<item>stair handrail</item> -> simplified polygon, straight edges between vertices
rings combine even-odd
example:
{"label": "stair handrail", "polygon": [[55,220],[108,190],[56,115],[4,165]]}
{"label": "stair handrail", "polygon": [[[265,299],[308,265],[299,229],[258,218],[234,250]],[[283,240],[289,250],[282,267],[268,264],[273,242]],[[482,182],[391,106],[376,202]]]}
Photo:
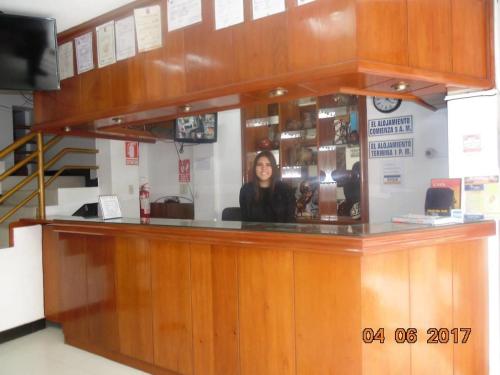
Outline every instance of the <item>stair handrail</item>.
{"label": "stair handrail", "polygon": [[[2,216],[0,218],[0,224],[4,222],[13,215],[21,208],[25,205],[38,194],[38,190],[35,190],[22,200],[19,204],[15,206],[7,212]],[[67,169],[84,169],[95,170],[99,167],[94,165],[90,166],[64,165],[66,166],[61,167],[57,172],[46,181],[45,180],[44,187],[46,188],[59,176]]]}
{"label": "stair handrail", "polygon": [[75,169],[98,169],[98,166],[65,166],[61,168],[46,182],[44,181],[45,171],[52,166],[64,156],[69,153],[81,153],[94,154],[99,152],[95,149],[75,148],[65,148],[61,150],[46,163],[44,163],[44,153],[58,143],[63,138],[57,135],[44,145],[43,140],[43,136],[41,132],[34,132],[28,134],[0,151],[0,159],[2,159],[7,155],[36,137],[37,141],[37,149],[28,156],[5,171],[0,176],[0,182],[20,168],[24,166],[32,160],[37,158],[37,171],[23,179],[9,190],[0,196],[0,204],[3,202],[35,178],[38,178],[38,189],[36,190],[6,213],[0,217],[0,223],[2,223],[30,201],[34,196],[38,195],[39,200],[38,215],[38,219],[45,220],[45,187],[51,184],[65,170],[70,168]]}

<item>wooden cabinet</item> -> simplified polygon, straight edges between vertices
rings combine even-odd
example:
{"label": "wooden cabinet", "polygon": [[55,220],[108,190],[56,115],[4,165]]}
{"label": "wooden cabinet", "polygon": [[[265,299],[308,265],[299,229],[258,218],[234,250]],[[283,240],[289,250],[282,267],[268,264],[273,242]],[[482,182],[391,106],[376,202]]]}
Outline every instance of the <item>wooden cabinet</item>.
{"label": "wooden cabinet", "polygon": [[[318,0],[300,7],[295,0],[286,0],[286,11],[256,20],[252,19],[252,1],[245,1],[245,22],[215,31],[213,1],[202,1],[202,22],[169,33],[164,19],[167,13],[168,0],[138,0],[58,35],[58,43],[65,43],[89,31],[93,33],[95,45],[95,27],[107,22],[133,15],[134,8],[159,4],[161,8],[163,45],[155,50],[139,53],[134,57],[63,80],[59,92],[35,92],[35,129],[60,134],[65,129],[76,135],[117,138],[131,127],[182,116],[181,106],[190,104],[193,114],[243,106],[248,104],[269,102],[269,91],[279,86],[287,88],[289,100],[307,96],[321,96],[336,91],[353,94],[363,91],[364,95],[389,93],[436,106],[444,106],[444,95],[455,88],[487,89],[493,87],[492,1],[478,0],[394,0],[382,2],[377,0]],[[404,93],[395,93],[391,86],[394,80],[411,83]],[[130,128],[129,135],[140,137],[140,132],[133,133]],[[120,132],[112,132],[118,127],[125,128]]]}
{"label": "wooden cabinet", "polygon": [[183,203],[167,202],[163,203],[159,202],[151,203],[151,218],[165,218],[188,219],[194,219],[194,203]]}
{"label": "wooden cabinet", "polygon": [[308,97],[286,102],[264,105],[249,106],[244,108],[242,127],[244,149],[242,158],[245,162],[244,181],[250,181],[253,162],[258,153],[263,150],[272,150],[280,168],[281,179],[289,184],[295,193],[297,204],[296,214],[297,220],[346,221],[356,221],[367,222],[368,216],[366,168],[367,161],[365,157],[366,143],[366,98],[338,93],[319,97]]}

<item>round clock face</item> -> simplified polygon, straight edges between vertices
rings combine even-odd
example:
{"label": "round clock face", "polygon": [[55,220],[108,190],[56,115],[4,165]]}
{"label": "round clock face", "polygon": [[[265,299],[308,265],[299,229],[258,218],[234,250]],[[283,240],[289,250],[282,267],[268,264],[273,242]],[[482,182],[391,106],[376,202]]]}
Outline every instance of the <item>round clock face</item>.
{"label": "round clock face", "polygon": [[394,111],[400,107],[402,101],[401,99],[397,99],[380,97],[373,97],[373,103],[376,109],[381,112],[384,113],[389,113]]}

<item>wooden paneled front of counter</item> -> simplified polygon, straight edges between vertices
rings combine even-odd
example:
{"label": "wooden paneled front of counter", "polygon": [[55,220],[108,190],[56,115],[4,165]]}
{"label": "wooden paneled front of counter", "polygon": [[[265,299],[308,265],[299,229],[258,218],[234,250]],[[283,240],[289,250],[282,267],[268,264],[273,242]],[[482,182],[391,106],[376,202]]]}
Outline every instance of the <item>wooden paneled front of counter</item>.
{"label": "wooden paneled front of counter", "polygon": [[[43,247],[45,306],[46,318],[61,323],[68,343],[152,373],[162,374],[239,375],[338,374],[441,374],[482,375],[488,372],[487,268],[486,237],[494,233],[494,223],[481,223],[364,237],[330,236],[149,226],[54,222],[43,227]],[[429,328],[471,328],[467,343],[454,343],[451,334],[447,343],[427,344]],[[397,328],[417,328],[419,337],[415,343],[396,344],[394,334]],[[364,328],[385,329],[385,342],[363,343],[362,334]]]}

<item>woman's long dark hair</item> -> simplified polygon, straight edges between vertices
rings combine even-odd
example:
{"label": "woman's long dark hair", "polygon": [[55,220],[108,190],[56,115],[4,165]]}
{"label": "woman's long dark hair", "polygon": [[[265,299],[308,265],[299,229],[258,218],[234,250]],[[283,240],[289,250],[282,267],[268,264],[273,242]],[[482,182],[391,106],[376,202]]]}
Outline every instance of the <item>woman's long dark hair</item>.
{"label": "woman's long dark hair", "polygon": [[276,182],[280,180],[279,176],[279,172],[276,160],[272,152],[266,150],[259,153],[255,158],[253,164],[251,177],[251,182],[254,188],[255,195],[253,199],[257,202],[259,202],[261,198],[259,192],[260,194],[259,184],[259,180],[256,174],[256,170],[257,164],[260,158],[265,157],[270,161],[272,169],[271,181],[270,188],[271,193],[273,193],[275,189]]}

